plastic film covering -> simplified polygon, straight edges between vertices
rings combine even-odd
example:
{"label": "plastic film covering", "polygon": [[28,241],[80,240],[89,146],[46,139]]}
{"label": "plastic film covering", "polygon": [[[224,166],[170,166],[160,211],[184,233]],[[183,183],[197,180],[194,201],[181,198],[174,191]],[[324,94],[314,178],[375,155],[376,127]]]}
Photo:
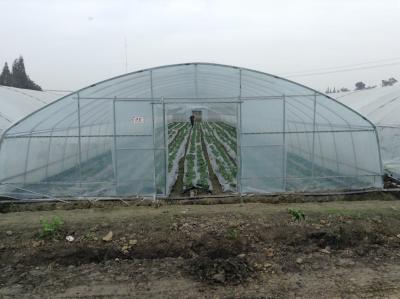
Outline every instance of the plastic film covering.
{"label": "plastic film covering", "polygon": [[6,129],[22,118],[47,104],[52,102],[66,94],[66,92],[58,91],[40,91],[17,88],[0,85],[0,134]]}
{"label": "plastic film covering", "polygon": [[393,86],[381,87],[346,93],[334,93],[333,96],[339,101],[347,105],[366,117],[373,122],[377,129],[379,139],[383,165],[385,173],[400,180],[400,118],[398,117],[400,109],[400,85],[396,84]]}
{"label": "plastic film covering", "polygon": [[[375,127],[364,117],[338,102],[311,89],[272,75],[236,67],[203,63],[191,63],[149,69],[128,74],[98,83],[68,95],[38,110],[5,131],[0,143],[0,193],[4,196],[23,199],[66,197],[101,197],[168,196],[171,189],[170,179],[176,175],[178,157],[185,155],[184,146],[177,146],[173,162],[168,152],[169,133],[168,126],[179,122],[186,123],[193,110],[201,111],[205,123],[198,128],[211,139],[205,140],[203,158],[208,156],[212,170],[225,183],[223,189],[231,191],[268,193],[273,192],[343,190],[382,187],[380,152]],[[222,163],[212,142],[217,138],[228,159]],[[231,168],[236,177],[230,181],[223,177],[226,166]],[[220,131],[226,124],[233,133],[228,136]],[[189,140],[188,136],[180,136],[180,140]]]}

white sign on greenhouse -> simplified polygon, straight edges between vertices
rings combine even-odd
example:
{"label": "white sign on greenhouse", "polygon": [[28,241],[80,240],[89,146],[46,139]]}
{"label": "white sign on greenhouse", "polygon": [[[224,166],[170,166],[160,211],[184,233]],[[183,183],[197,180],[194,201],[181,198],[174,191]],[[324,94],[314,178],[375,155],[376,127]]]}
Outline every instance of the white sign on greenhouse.
{"label": "white sign on greenhouse", "polygon": [[143,116],[136,116],[132,118],[134,126],[135,125],[140,124],[144,124],[145,120]]}

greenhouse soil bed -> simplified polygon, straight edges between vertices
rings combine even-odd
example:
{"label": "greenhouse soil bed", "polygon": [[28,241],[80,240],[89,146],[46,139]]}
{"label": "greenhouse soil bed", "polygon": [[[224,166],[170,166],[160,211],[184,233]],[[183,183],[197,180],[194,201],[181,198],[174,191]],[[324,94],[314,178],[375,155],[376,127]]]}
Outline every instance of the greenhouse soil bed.
{"label": "greenhouse soil bed", "polygon": [[[146,206],[127,205],[112,202],[102,203],[89,209],[78,208],[71,210],[65,209],[68,204],[56,204],[46,210],[10,212],[2,214],[0,218],[0,298],[43,298],[47,297],[96,298],[251,298],[390,297],[400,296],[400,203],[393,194],[364,194],[365,200],[273,204],[261,203],[198,205],[169,204]],[[58,233],[51,237],[40,237],[40,219],[50,219],[56,215],[64,221]],[[300,209],[305,215],[305,220],[298,221],[289,213],[289,209]],[[114,232],[112,238],[107,243],[101,239],[110,231]],[[67,235],[73,235],[75,239],[72,243],[64,240]],[[370,200],[374,198],[386,200]]]}

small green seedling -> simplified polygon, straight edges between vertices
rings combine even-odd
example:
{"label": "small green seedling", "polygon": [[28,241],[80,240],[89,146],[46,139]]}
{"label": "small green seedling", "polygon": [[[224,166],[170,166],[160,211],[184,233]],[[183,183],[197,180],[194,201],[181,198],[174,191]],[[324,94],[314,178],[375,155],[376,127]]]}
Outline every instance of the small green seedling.
{"label": "small green seedling", "polygon": [[298,221],[305,220],[305,216],[304,212],[298,209],[294,209],[290,208],[289,207],[288,212],[292,217],[293,221]]}
{"label": "small green seedling", "polygon": [[48,237],[53,237],[59,234],[62,226],[64,222],[63,221],[60,217],[56,216],[49,221],[46,219],[41,219],[40,222],[42,227],[41,228],[40,236],[43,238]]}
{"label": "small green seedling", "polygon": [[234,240],[238,239],[239,235],[239,231],[237,229],[233,228],[229,228],[227,232],[226,237],[227,239]]}

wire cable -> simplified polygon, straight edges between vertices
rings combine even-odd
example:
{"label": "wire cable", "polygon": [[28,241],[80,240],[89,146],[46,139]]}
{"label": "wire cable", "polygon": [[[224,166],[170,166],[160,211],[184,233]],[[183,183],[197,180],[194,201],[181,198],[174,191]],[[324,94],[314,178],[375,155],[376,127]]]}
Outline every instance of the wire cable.
{"label": "wire cable", "polygon": [[[289,77],[299,77],[308,76],[321,75],[333,73],[346,72],[361,70],[378,68],[395,66],[400,64],[400,61],[393,61],[395,62],[370,65],[365,65],[373,62],[352,65],[350,68],[350,64],[348,67],[341,66],[343,67],[334,67],[330,68],[316,69],[312,71],[296,72],[285,74],[282,76]],[[400,58],[398,59],[395,60],[400,60]]]}

